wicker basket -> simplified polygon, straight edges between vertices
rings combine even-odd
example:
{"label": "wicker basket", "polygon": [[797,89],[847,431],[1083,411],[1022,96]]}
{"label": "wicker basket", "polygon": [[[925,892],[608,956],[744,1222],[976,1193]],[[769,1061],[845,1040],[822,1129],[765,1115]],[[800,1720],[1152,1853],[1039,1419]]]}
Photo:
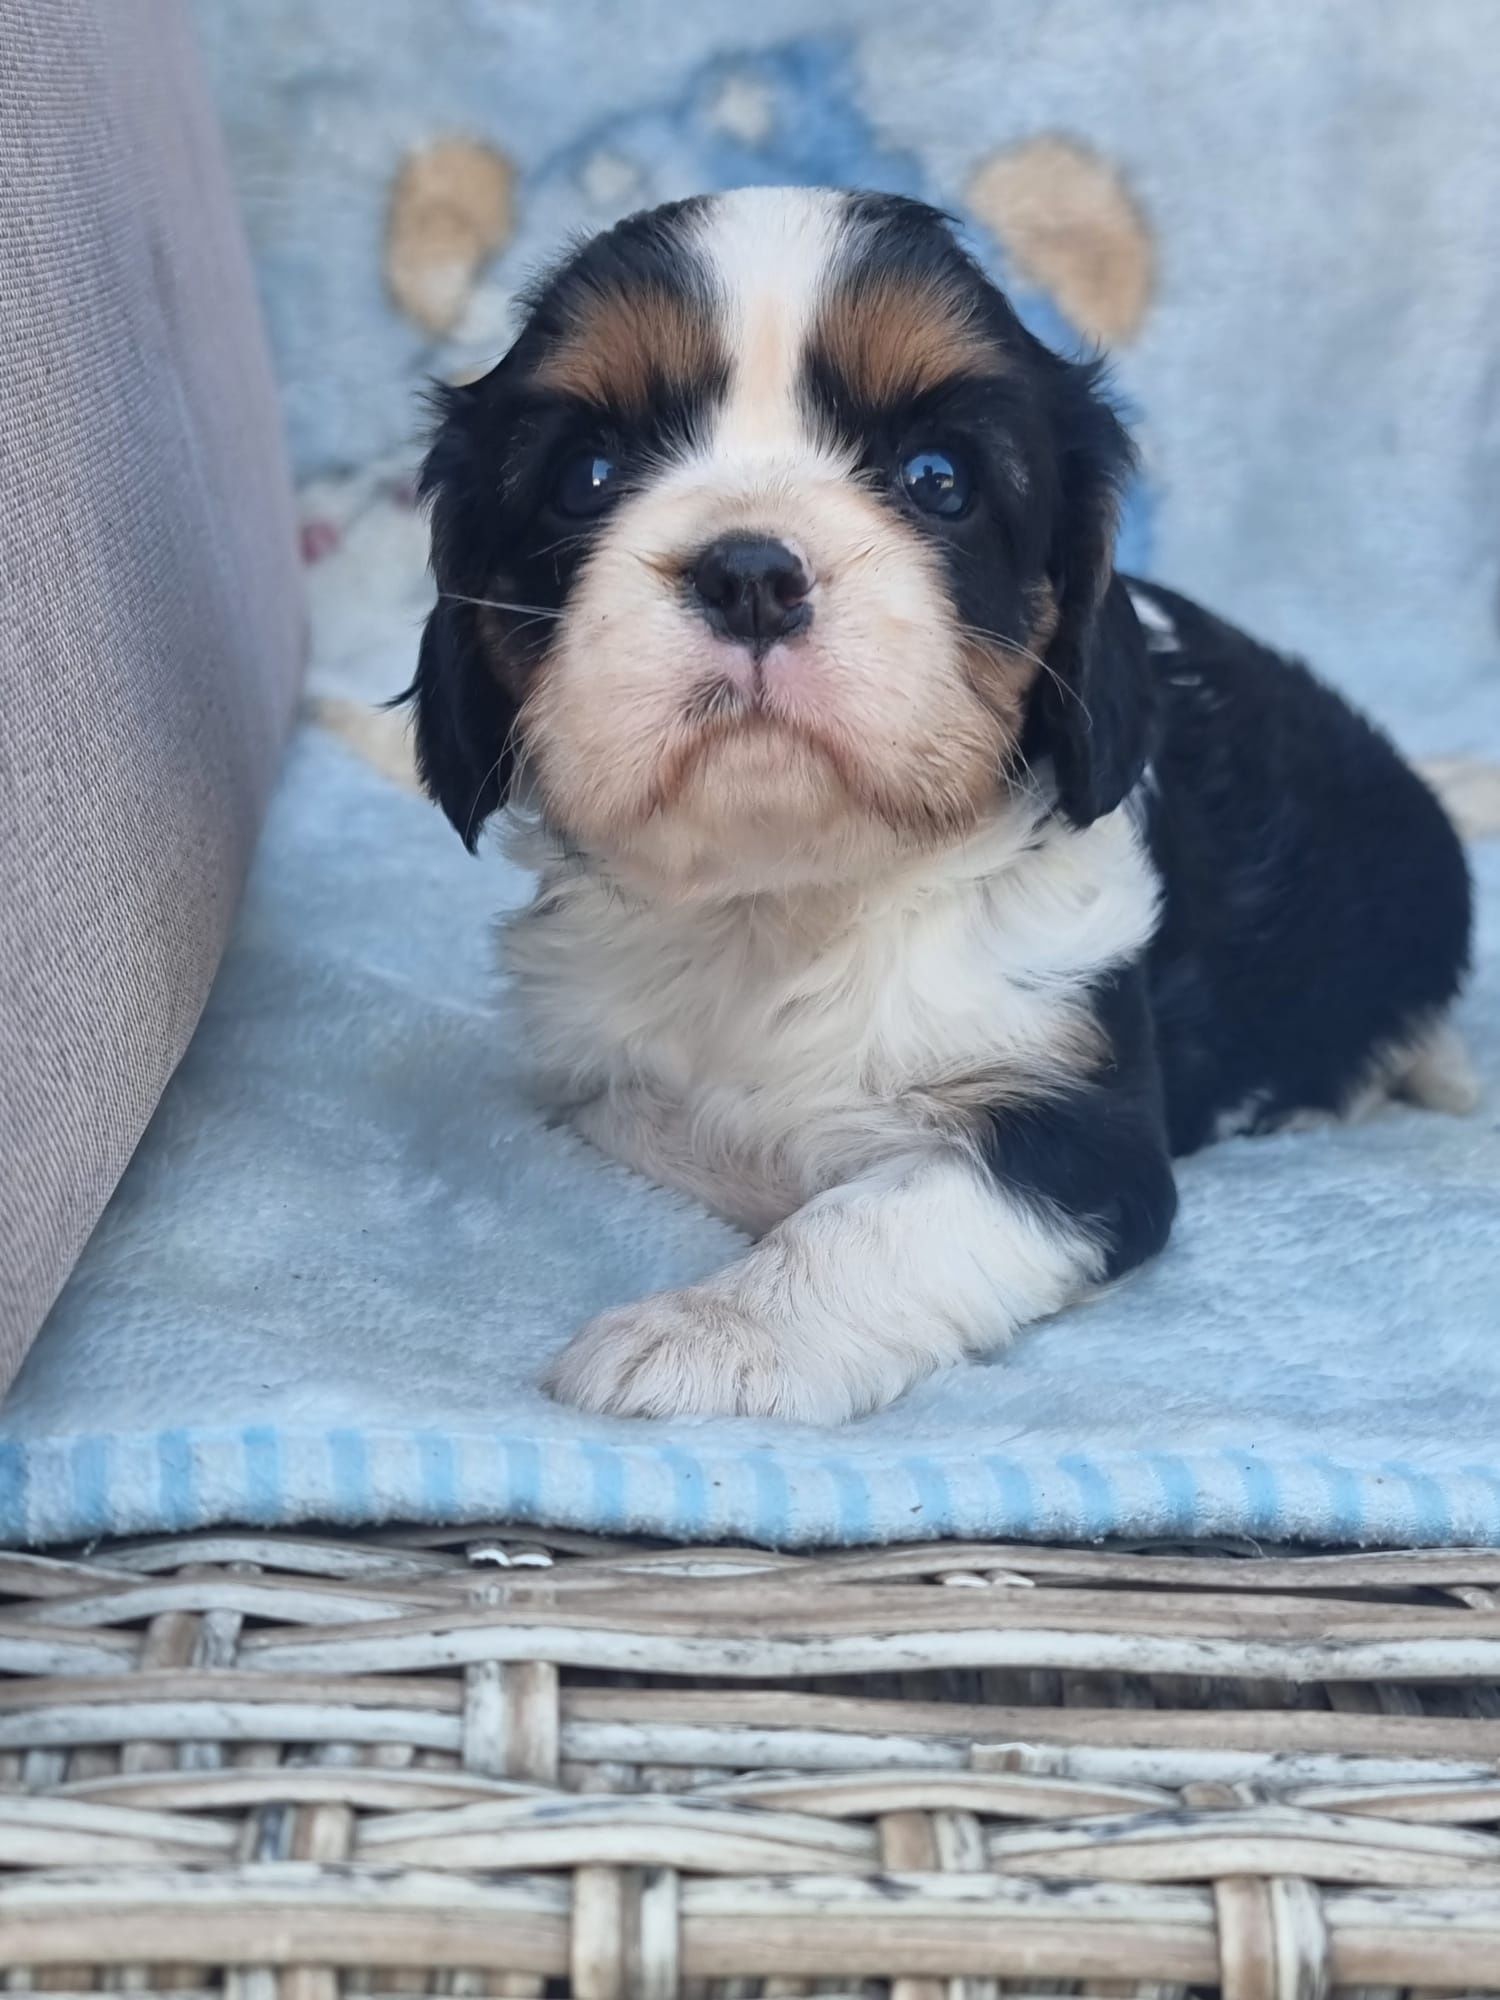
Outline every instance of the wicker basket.
{"label": "wicker basket", "polygon": [[0,1959],[7,1990],[224,1993],[240,2000],[330,2000],[340,1992],[634,1996],[889,1992],[903,2000],[976,2000],[1003,1993],[1295,1995],[1500,1992],[1500,1552],[1268,1557],[945,1545],[797,1558],[746,1550],[687,1551],[499,1531],[327,1539],[242,1533],[100,1548],[73,1559],[0,1555]]}

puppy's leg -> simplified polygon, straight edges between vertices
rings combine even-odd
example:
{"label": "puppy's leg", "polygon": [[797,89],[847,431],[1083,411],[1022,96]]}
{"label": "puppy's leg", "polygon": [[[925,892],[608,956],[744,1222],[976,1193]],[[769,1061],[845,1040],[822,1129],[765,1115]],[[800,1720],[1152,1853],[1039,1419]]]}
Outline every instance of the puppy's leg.
{"label": "puppy's leg", "polygon": [[1393,1088],[1401,1098],[1419,1107],[1459,1116],[1471,1114],[1481,1103],[1480,1084],[1466,1048],[1455,1026],[1441,1019],[1398,1056]]}
{"label": "puppy's leg", "polygon": [[906,1158],[817,1197],[776,1228],[746,1257],[702,1283],[603,1313],[586,1327],[556,1361],[547,1386],[560,1400],[616,1415],[752,1414],[830,1424],[880,1407],[937,1366],[1002,1345],[1018,1327],[1075,1299],[1106,1270],[1107,1246],[1052,1205],[1007,1188],[980,1162],[956,1154]]}
{"label": "puppy's leg", "polygon": [[975,1112],[971,1148],[910,1153],[813,1199],[770,1232],[748,1256],[702,1283],[604,1313],[583,1329],[554,1365],[548,1386],[563,1401],[617,1415],[754,1414],[829,1423],[879,1408],[937,1366],[1000,1347],[1024,1324],[1058,1310],[1100,1280],[1116,1278],[1163,1247],[1177,1202],[1163,1127],[1160,1081],[1142,980],[1132,971],[1099,991],[1095,1006],[1103,1045],[1096,1073],[1051,1094]]}

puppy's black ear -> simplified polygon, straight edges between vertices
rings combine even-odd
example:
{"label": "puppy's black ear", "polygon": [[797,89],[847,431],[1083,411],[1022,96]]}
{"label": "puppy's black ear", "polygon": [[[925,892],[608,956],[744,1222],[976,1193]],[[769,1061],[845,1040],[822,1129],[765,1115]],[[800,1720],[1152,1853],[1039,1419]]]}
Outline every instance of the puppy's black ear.
{"label": "puppy's black ear", "polygon": [[473,606],[440,601],[427,619],[414,682],[399,699],[413,702],[417,765],[426,790],[437,801],[472,853],[485,820],[503,803],[513,770],[517,704],[498,683],[478,636]]}
{"label": "puppy's black ear", "polygon": [[519,704],[497,673],[497,662],[480,629],[480,607],[471,600],[485,597],[497,554],[492,542],[494,468],[503,461],[507,404],[504,392],[507,361],[477,384],[435,387],[430,400],[436,422],[418,488],[432,515],[432,566],[440,597],[426,624],[414,680],[394,703],[412,703],[418,768],[426,789],[444,811],[472,853],[485,820],[504,802],[515,760],[514,739]]}
{"label": "puppy's black ear", "polygon": [[1122,424],[1099,391],[1097,365],[1061,363],[1054,381],[1054,431],[1059,458],[1058,495],[1047,568],[1058,619],[1045,650],[1049,672],[1038,680],[1030,722],[1028,756],[1052,758],[1062,812],[1080,828],[1117,807],[1139,779],[1149,753],[1153,716],[1152,685],[1146,646],[1127,592],[1112,568],[1120,493],[1134,466],[1134,453]]}

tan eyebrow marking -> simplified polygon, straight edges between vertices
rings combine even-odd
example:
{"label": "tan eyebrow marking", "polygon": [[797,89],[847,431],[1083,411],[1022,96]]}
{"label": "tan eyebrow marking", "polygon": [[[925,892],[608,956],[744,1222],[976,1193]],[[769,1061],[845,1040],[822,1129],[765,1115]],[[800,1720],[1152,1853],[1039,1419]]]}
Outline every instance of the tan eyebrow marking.
{"label": "tan eyebrow marking", "polygon": [[891,278],[877,277],[846,284],[825,306],[813,331],[813,347],[824,355],[853,396],[876,407],[891,404],[959,378],[994,376],[1008,372],[1008,357],[976,327],[964,301],[941,290],[916,287]]}
{"label": "tan eyebrow marking", "polygon": [[590,292],[576,313],[573,325],[546,352],[533,378],[542,387],[607,407],[639,412],[648,406],[653,388],[662,383],[710,386],[724,377],[727,364],[720,335],[704,306],[657,287]]}

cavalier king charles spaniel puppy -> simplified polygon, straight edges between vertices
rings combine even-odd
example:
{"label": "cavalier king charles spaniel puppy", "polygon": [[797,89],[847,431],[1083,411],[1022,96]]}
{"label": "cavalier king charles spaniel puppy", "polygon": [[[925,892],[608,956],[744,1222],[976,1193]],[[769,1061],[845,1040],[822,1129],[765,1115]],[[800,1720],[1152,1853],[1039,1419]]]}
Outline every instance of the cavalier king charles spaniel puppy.
{"label": "cavalier king charles spaniel puppy", "polygon": [[742,1257],[701,1281],[601,1313],[559,1355],[547,1385],[563,1401],[614,1415],[750,1414],[827,1424],[880,1408],[934,1368],[984,1354],[1161,1250],[1175,1215],[1172,1159],[1229,1132],[1256,1132],[1394,1097],[1465,1109],[1473,1090],[1446,1016],[1468,963],[1471,895],[1461,846],[1433,795],[1380,734],[1305,670],[1170,591],[1117,575],[1111,546],[1132,448],[1091,364],[1062,359],[1034,338],[935,211],[903,197],[810,190],[741,190],[637,214],[585,245],[532,292],[515,346],[484,379],[444,391],[425,473],[437,591],[410,698],[422,777],[468,846],[507,800],[540,886],[506,933],[507,964],[547,1105],[606,1153],[716,1211],[755,1240]]}

